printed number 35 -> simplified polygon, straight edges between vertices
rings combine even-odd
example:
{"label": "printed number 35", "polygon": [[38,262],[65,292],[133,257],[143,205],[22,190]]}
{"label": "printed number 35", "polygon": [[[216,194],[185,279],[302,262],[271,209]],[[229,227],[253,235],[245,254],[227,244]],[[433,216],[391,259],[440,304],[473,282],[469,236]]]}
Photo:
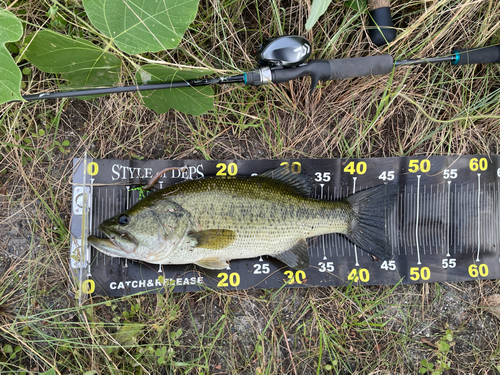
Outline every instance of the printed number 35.
{"label": "printed number 35", "polygon": [[330,172],[326,172],[320,173],[322,172],[316,172],[315,175],[316,176],[315,181],[318,182],[328,182],[332,179],[331,178]]}

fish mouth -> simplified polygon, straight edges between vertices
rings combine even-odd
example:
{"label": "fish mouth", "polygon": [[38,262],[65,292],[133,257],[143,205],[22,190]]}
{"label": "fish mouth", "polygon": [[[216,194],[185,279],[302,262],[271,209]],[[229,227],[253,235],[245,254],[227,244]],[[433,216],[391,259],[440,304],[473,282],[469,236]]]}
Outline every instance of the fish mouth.
{"label": "fish mouth", "polygon": [[99,241],[94,240],[96,237],[93,238],[91,243],[97,245],[96,248],[105,253],[113,253],[107,255],[114,256],[125,256],[133,252],[138,246],[138,242],[136,238],[131,234],[129,232],[118,229],[111,229],[100,225],[99,230],[105,234],[109,239],[98,239]]}
{"label": "fish mouth", "polygon": [[120,257],[124,255],[123,250],[115,244],[109,239],[98,238],[94,236],[89,236],[87,239],[88,243],[94,247],[101,252],[109,256],[114,257]]}

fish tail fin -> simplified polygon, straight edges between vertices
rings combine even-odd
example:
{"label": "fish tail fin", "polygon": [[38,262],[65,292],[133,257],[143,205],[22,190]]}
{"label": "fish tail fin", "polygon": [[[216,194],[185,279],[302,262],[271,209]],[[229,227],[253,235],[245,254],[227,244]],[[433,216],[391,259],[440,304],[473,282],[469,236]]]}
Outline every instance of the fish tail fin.
{"label": "fish tail fin", "polygon": [[386,223],[388,217],[391,213],[397,196],[399,192],[399,187],[395,184],[384,184],[358,192],[347,198],[347,202],[351,204],[353,212],[353,218],[351,222],[350,228],[346,236],[361,249],[373,255],[382,260],[387,260],[392,258],[392,248],[387,234]]}

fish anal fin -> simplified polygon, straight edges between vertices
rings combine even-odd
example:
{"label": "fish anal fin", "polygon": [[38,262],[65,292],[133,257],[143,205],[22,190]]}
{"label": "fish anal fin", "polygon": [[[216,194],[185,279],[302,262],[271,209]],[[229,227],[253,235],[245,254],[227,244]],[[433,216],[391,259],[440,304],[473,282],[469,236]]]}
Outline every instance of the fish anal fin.
{"label": "fish anal fin", "polygon": [[303,270],[309,268],[309,255],[307,241],[302,237],[293,247],[286,251],[282,253],[272,256],[276,258],[290,267],[296,270]]}
{"label": "fish anal fin", "polygon": [[221,250],[231,245],[234,241],[236,237],[236,233],[232,230],[222,229],[209,229],[211,230],[206,230],[192,233],[188,236],[196,240],[196,247],[201,248],[205,248],[213,250]]}
{"label": "fish anal fin", "polygon": [[212,257],[210,258],[206,258],[196,261],[195,264],[199,266],[207,269],[218,270],[226,269],[228,267],[228,263],[226,261],[216,257]]}

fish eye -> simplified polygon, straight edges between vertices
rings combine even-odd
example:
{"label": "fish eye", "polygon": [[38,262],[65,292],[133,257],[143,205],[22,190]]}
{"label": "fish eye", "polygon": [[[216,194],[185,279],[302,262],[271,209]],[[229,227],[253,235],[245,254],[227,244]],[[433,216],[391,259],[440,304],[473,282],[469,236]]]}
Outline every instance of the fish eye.
{"label": "fish eye", "polygon": [[121,225],[125,225],[129,223],[129,216],[125,214],[121,215],[118,219],[118,223]]}

